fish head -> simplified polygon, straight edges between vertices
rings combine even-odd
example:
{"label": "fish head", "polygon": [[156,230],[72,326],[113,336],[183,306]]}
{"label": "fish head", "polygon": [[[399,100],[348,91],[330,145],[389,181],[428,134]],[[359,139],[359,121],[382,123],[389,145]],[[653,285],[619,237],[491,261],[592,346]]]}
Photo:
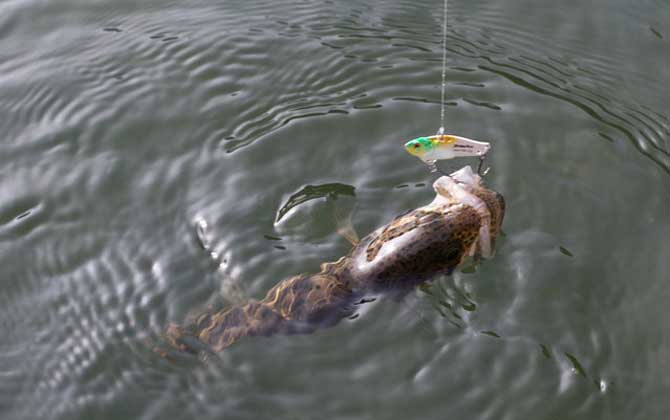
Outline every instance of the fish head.
{"label": "fish head", "polygon": [[480,228],[476,243],[468,254],[472,256],[478,255],[485,258],[490,258],[494,252],[496,239],[500,231],[505,211],[505,204],[503,196],[485,187],[480,176],[474,172],[470,166],[466,166],[449,175],[440,177],[434,182],[433,187],[436,193],[436,197],[431,206],[462,204],[475,210],[479,217]]}

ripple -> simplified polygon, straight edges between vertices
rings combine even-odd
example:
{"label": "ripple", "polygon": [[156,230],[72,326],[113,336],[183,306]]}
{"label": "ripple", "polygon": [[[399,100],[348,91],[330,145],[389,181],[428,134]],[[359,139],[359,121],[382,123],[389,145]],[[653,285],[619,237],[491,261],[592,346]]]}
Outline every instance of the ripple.
{"label": "ripple", "polygon": [[[126,375],[123,370],[105,373],[105,382],[100,382],[99,372],[120,355],[130,351],[138,351],[150,330],[146,328],[153,324],[156,332],[164,318],[160,308],[164,306],[164,284],[143,280],[146,268],[136,263],[137,259],[131,254],[121,254],[104,250],[102,241],[90,237],[90,241],[61,241],[56,248],[43,246],[36,249],[33,261],[32,284],[46,278],[50,285],[48,294],[21,293],[22,298],[13,298],[9,306],[18,320],[33,312],[34,307],[41,308],[38,316],[32,316],[32,323],[39,325],[38,332],[26,337],[27,330],[18,333],[24,343],[28,339],[33,350],[31,366],[23,366],[24,374],[30,372],[35,391],[44,397],[38,404],[33,403],[30,408],[31,413],[46,417],[70,412],[77,400],[90,399],[86,404],[101,402],[94,395],[115,394],[136,379]],[[62,399],[53,391],[67,389],[74,399]]]}
{"label": "ripple", "polygon": [[499,106],[491,103],[486,102],[482,102],[476,101],[471,99],[463,98],[463,101],[470,104],[475,106],[487,108],[499,111],[503,109]]}
{"label": "ripple", "polygon": [[[480,60],[485,63],[478,66],[481,70],[489,71],[535,92],[563,100],[583,110],[592,117],[618,132],[642,153],[666,171],[670,171],[670,157],[668,153],[667,134],[657,130],[650,132],[648,125],[668,127],[664,123],[641,109],[643,105],[632,102],[627,103],[608,99],[606,92],[613,92],[615,81],[604,79],[600,76],[609,72],[587,70],[594,62],[574,64],[556,57],[530,56],[527,51],[517,56],[509,56],[508,47],[491,39],[496,27],[488,27],[476,37],[452,28],[448,42],[450,54]],[[328,59],[334,67],[342,70],[333,74],[328,83],[339,87],[338,92],[342,91],[343,84],[356,80],[349,68],[358,68],[365,63],[356,52],[356,46],[341,42],[345,39],[354,39],[377,42],[394,40],[381,48],[385,53],[383,61],[402,56],[407,60],[429,62],[434,59],[434,55],[413,57],[401,51],[410,48],[429,53],[435,53],[440,45],[435,33],[430,36],[420,28],[408,34],[405,27],[390,21],[385,22],[389,26],[369,26],[354,19],[345,25],[333,26],[344,33],[336,35],[339,44],[329,42],[332,26],[325,30],[325,25],[311,25],[304,22],[299,26],[307,30],[300,35],[308,39],[315,38],[321,40],[318,45],[331,48],[333,53]],[[255,118],[250,115],[244,115],[244,124],[238,125],[231,134],[236,139],[225,146],[228,151],[235,151],[297,119],[329,115],[331,100],[324,107],[324,111],[302,114],[290,103],[293,96],[283,97],[279,94],[274,101],[275,105]],[[315,98],[327,92],[324,85],[320,83],[309,85],[310,78],[296,72],[297,77],[283,82],[298,86],[297,90],[305,93],[305,97]],[[337,111],[361,109],[351,98],[352,92],[345,89],[344,94],[329,98],[345,108]],[[499,105],[475,98],[465,98],[464,102],[496,110],[501,110]],[[358,81],[359,91],[371,94],[375,89],[366,87],[366,83]],[[440,103],[429,97],[418,97],[417,101],[428,103]],[[482,86],[475,83],[466,81],[452,83],[463,86]],[[383,102],[388,96],[376,93],[377,101]],[[301,47],[308,54],[310,42]],[[355,61],[335,61],[347,57]],[[398,40],[407,40],[412,42],[399,44]],[[652,120],[648,122],[641,122],[642,118]],[[634,117],[635,113],[645,117]],[[281,33],[281,27],[276,29]]]}
{"label": "ripple", "polygon": [[0,207],[0,225],[9,225],[22,223],[21,220],[30,216],[39,211],[40,204],[38,198],[28,196],[19,198],[8,204],[7,203],[2,207]]}

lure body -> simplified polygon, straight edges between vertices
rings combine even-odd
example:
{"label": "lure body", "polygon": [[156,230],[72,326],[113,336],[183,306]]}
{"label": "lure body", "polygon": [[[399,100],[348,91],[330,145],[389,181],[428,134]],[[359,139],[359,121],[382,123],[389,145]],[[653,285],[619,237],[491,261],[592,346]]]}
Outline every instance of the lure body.
{"label": "lure body", "polygon": [[429,164],[433,163],[439,160],[451,159],[457,157],[484,156],[491,148],[490,143],[470,139],[463,137],[452,135],[436,135],[427,137],[420,137],[409,141],[405,145],[407,152]]}

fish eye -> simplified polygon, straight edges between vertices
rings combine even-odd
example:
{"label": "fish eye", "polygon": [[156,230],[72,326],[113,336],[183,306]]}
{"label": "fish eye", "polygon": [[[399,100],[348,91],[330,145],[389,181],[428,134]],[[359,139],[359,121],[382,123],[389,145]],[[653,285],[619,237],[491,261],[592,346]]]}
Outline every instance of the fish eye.
{"label": "fish eye", "polygon": [[417,142],[418,143],[415,143],[413,147],[416,148],[420,148],[421,146],[421,144]]}

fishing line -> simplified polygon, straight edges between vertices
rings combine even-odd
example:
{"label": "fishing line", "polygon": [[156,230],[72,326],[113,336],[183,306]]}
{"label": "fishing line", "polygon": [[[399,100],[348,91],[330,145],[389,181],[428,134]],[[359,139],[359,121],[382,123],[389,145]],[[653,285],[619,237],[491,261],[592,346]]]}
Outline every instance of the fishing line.
{"label": "fishing line", "polygon": [[439,135],[443,135],[445,130],[444,128],[445,112],[445,103],[446,81],[446,55],[447,51],[446,47],[447,37],[447,12],[448,0],[444,0],[443,13],[443,31],[442,48],[443,52],[442,59],[442,73],[441,96],[441,120],[440,127],[437,134]]}
{"label": "fishing line", "polygon": [[460,136],[445,134],[446,81],[447,51],[448,7],[448,0],[443,0],[443,11],[442,22],[443,26],[442,41],[441,99],[440,126],[436,135],[419,137],[405,143],[405,148],[407,152],[417,157],[427,164],[431,172],[438,172],[436,162],[459,157],[477,156],[480,161],[477,170],[477,175],[484,176],[488,171],[483,169],[485,156],[491,147],[489,143],[475,140]]}
{"label": "fishing line", "polygon": [[[441,75],[442,79],[441,88],[441,103],[440,126],[436,135],[442,136],[445,132],[445,106],[446,84],[446,70],[447,48],[447,30],[448,8],[448,0],[444,0],[443,11],[443,27],[442,50],[442,71]],[[477,170],[477,174],[484,177],[488,172],[490,167],[483,171],[483,166],[486,154],[479,156],[479,162]]]}

